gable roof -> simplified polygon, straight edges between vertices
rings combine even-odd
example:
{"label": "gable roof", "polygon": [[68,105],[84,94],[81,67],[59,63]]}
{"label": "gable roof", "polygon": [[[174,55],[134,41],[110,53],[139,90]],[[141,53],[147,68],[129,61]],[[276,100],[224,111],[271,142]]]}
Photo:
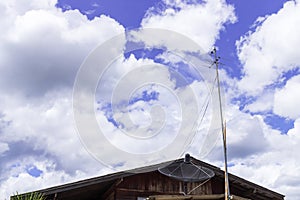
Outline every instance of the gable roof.
{"label": "gable roof", "polygon": [[[183,158],[176,160],[165,162],[158,164],[142,167],[130,170],[123,171],[105,175],[87,179],[65,184],[44,189],[36,191],[44,194],[48,197],[55,199],[55,196],[62,196],[66,195],[71,192],[77,197],[80,196],[84,197],[84,199],[88,199],[94,195],[104,194],[108,190],[118,183],[118,182],[124,178],[138,174],[146,173],[151,172],[158,171],[158,169],[172,163],[177,162],[183,162]],[[242,191],[255,193],[259,195],[263,195],[269,199],[284,199],[284,195],[281,194],[251,182],[237,176],[229,173],[229,177],[230,187],[234,187]],[[195,164],[205,167],[212,170],[215,174],[215,178],[221,181],[225,180],[224,179],[224,171],[217,167],[202,161],[196,159],[191,156],[191,161]]]}

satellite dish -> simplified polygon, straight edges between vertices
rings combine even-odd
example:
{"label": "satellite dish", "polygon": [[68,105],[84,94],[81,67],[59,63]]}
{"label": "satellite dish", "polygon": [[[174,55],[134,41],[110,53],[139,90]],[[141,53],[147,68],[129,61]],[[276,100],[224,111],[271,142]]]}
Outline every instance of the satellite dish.
{"label": "satellite dish", "polygon": [[193,163],[189,154],[186,154],[184,160],[175,161],[172,163],[164,167],[158,169],[159,172],[165,175],[178,180],[185,182],[198,182],[206,180],[212,178],[215,174],[212,170],[207,168]]}

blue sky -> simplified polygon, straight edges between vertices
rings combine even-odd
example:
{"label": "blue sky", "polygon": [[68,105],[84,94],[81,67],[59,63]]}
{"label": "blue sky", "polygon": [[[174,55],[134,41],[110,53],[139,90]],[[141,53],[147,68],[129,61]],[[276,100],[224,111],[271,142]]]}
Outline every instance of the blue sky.
{"label": "blue sky", "polygon": [[[208,98],[214,79],[214,74],[210,52],[215,46],[220,57],[220,73],[224,114],[227,123],[229,172],[284,194],[288,200],[300,197],[299,149],[300,141],[300,92],[300,55],[298,50],[299,44],[300,1],[266,0],[239,1],[235,0],[212,0],[208,1],[188,0],[87,0],[72,1],[68,0],[9,0],[0,3],[0,9],[3,16],[0,22],[2,29],[0,39],[0,199],[7,199],[14,191],[24,192],[100,175],[140,165],[133,155],[139,152],[150,153],[162,149],[168,149],[164,153],[169,157],[179,156],[171,150],[177,144],[196,157],[219,167],[223,167],[222,147],[219,132],[208,128],[209,124],[218,125],[211,122],[215,110]],[[81,133],[76,120],[76,87],[89,59],[99,59],[100,64],[109,59],[111,45],[102,50],[104,44],[114,44],[118,59],[113,60],[97,81],[96,95],[92,102],[97,121],[103,134],[99,143],[102,152],[93,152]],[[142,30],[149,27],[156,29],[168,29],[167,35],[154,33],[147,37]],[[125,41],[109,40],[114,36],[119,36],[125,33],[137,40]],[[136,45],[143,40],[143,48],[126,52],[127,44]],[[193,131],[193,120],[186,120],[196,118],[198,133],[186,136],[186,132]],[[186,46],[190,42],[200,48],[204,56]],[[93,77],[83,77],[82,88],[94,81]],[[217,139],[215,144],[207,143],[207,132]],[[176,133],[182,136],[188,147],[178,143]],[[126,153],[121,156],[111,158],[120,150]],[[83,103],[88,102],[90,95],[84,96]],[[193,65],[194,57],[201,67]],[[177,42],[167,39],[177,37]],[[152,162],[142,156],[144,162]]]}
{"label": "blue sky", "polygon": [[[252,26],[258,17],[272,14],[282,8],[284,1],[276,1],[267,0],[263,1],[249,1],[245,2],[237,1],[226,1],[230,4],[233,4],[235,8],[235,12],[238,19],[238,23],[231,24],[227,24],[225,30],[220,32],[219,39],[217,39],[215,44],[218,48],[219,54],[222,58],[222,66],[231,77],[240,79],[242,75],[240,64],[236,54],[235,42],[243,35],[250,31]],[[154,7],[161,9],[165,5],[160,1],[136,1],[132,0],[124,2],[116,0],[112,1],[91,1],[88,3],[85,1],[74,1],[62,0],[57,3],[57,7],[63,8],[63,10],[72,9],[77,9],[91,19],[102,14],[107,15],[115,19],[127,29],[139,28],[142,20],[149,8]],[[273,113],[268,113],[265,119],[266,123],[274,128],[286,133],[289,129],[293,127],[293,120],[283,118]],[[239,106],[243,108],[247,102],[243,102],[243,98],[239,98],[239,101],[242,101]]]}

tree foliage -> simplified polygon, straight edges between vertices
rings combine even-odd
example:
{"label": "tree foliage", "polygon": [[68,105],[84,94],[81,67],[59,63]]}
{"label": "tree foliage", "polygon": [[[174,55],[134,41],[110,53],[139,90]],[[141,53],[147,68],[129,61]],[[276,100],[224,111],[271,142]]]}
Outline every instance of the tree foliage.
{"label": "tree foliage", "polygon": [[35,192],[31,192],[31,193],[24,194],[20,195],[21,194],[15,193],[17,194],[13,196],[12,195],[11,200],[44,200],[46,199],[42,193]]}

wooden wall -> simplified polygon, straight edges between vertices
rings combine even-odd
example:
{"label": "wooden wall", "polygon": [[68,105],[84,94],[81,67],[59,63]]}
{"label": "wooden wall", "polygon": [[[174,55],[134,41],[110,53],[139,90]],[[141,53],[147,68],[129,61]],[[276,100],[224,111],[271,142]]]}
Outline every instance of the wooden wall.
{"label": "wooden wall", "polygon": [[[111,192],[105,196],[104,200],[137,200],[137,197],[147,197],[153,195],[165,194],[172,195],[176,195],[181,194],[184,190],[184,186],[183,182],[173,179],[161,174],[157,171],[154,172],[139,174],[123,178],[117,185],[115,185]],[[204,182],[187,183],[187,191],[193,191],[189,194],[199,194],[197,195],[206,194],[212,194],[211,181]]]}

